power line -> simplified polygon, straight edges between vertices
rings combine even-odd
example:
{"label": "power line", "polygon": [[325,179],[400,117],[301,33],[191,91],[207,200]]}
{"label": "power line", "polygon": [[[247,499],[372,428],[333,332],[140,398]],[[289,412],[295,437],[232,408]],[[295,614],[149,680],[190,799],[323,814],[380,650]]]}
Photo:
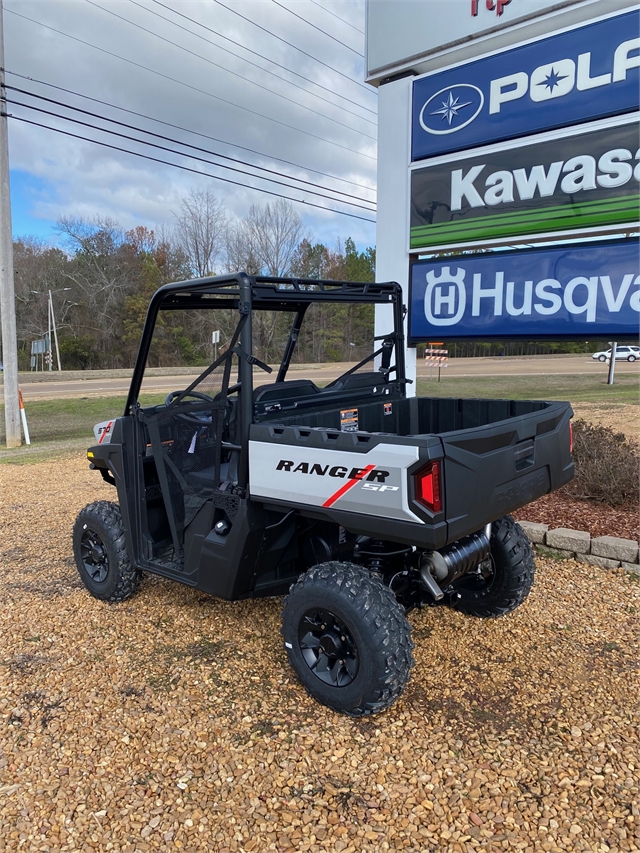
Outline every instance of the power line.
{"label": "power line", "polygon": [[364,31],[352,24],[348,21],[329,9],[328,7],[324,6],[316,0],[309,0],[324,11],[331,15],[352,28],[363,35],[364,35]]}
{"label": "power line", "polygon": [[350,82],[362,88],[366,91],[372,92],[370,87],[356,80],[332,66],[319,59],[301,48],[277,35],[266,28],[248,18],[219,0],[212,0],[216,3],[259,29],[306,56],[346,79]]}
{"label": "power line", "polygon": [[[163,151],[225,169],[292,189],[302,189],[293,186],[289,183],[272,178],[255,175],[244,170],[218,163],[212,161],[196,155],[183,153],[172,148],[148,141],[137,139],[126,134],[106,128],[100,128],[91,123],[72,118],[43,108],[23,103],[6,97],[6,102],[95,130],[99,132],[105,133]],[[345,201],[315,190],[305,190],[310,194],[336,202],[342,203],[366,210],[371,210],[370,207],[350,201]],[[129,130],[139,131],[141,129],[128,125]],[[92,113],[87,113],[99,119],[104,117]],[[368,204],[375,204],[362,199],[356,201],[364,201]],[[181,145],[180,141],[171,140]],[[87,111],[80,110],[80,112],[86,113]],[[113,120],[103,119],[107,121]]]}
{"label": "power line", "polygon": [[[344,183],[374,192],[374,188],[343,178],[290,161],[269,155],[256,150],[193,130],[133,110],[50,83],[5,69],[6,74],[59,91],[132,115],[203,138],[231,146],[299,169]],[[254,168],[263,168],[249,163]]]}
{"label": "power line", "polygon": [[308,25],[315,29],[339,44],[356,54],[357,56],[362,57],[363,55],[361,52],[356,50],[329,33],[319,27],[308,20],[282,4],[277,0],[272,0],[273,3],[291,14]]}
{"label": "power line", "polygon": [[231,105],[240,109],[284,126],[292,130],[322,141],[358,156],[373,160],[377,159],[370,155],[355,151],[351,148],[330,140],[322,138],[309,132],[291,126],[276,119],[272,119],[245,107],[241,107],[236,104],[197,87],[150,68],[120,55],[59,30],[49,25],[44,24],[6,7],[5,11],[43,27],[98,51],[111,56],[135,67],[140,68],[153,74],[211,98]]}
{"label": "power line", "polygon": [[[207,149],[133,125],[87,110],[10,85],[5,85],[5,89],[33,98],[107,122],[175,144],[241,165],[281,177],[336,194],[341,195],[371,204],[376,204],[371,200],[357,197],[345,192],[265,167],[260,166],[214,151]],[[222,164],[215,164],[223,168],[228,168],[243,174],[249,174],[253,177],[262,177],[239,169],[233,169]],[[37,109],[31,105],[23,104],[8,98],[4,98],[9,102],[31,109]]]}
{"label": "power line", "polygon": [[[182,26],[135,0],[128,0],[134,5],[152,14],[213,46],[238,58],[237,49],[240,48],[299,78],[304,81],[329,93],[333,96],[353,105],[364,111],[377,115],[377,111],[369,108],[281,64],[269,57],[244,47],[225,35],[175,9],[171,9],[159,0],[150,0],[155,4],[224,40],[234,45],[234,51],[230,50],[217,43],[210,40],[188,28]],[[302,90],[307,94],[320,99],[334,106],[339,106],[334,102],[329,100],[305,87],[283,77],[244,57],[243,62],[252,65],[262,71],[272,75],[286,83]],[[351,111],[346,111],[357,117],[362,118]]]}
{"label": "power line", "polygon": [[213,179],[280,198],[307,206],[368,222],[375,223],[373,219],[331,208],[302,199],[298,199],[268,190],[247,185],[231,179],[225,178],[160,159],[143,153],[134,151],[66,131],[59,128],[52,127],[23,117],[8,115],[13,121],[20,121],[35,126],[50,130],[68,137],[74,138],[114,150],[130,154],[137,157],[199,175],[209,177]]}
{"label": "power line", "polygon": [[[139,24],[109,9],[105,8],[92,0],[84,0],[90,5],[121,20],[126,23],[174,47],[219,69],[263,90],[276,97],[283,99],[301,109],[305,110],[362,136],[375,140],[374,137],[347,124],[308,107],[293,99],[238,73],[195,52],[180,44],[162,36]],[[362,118],[358,120],[374,124],[370,120]],[[235,106],[240,106],[230,101],[224,101]],[[265,118],[270,118],[262,114],[255,113]]]}

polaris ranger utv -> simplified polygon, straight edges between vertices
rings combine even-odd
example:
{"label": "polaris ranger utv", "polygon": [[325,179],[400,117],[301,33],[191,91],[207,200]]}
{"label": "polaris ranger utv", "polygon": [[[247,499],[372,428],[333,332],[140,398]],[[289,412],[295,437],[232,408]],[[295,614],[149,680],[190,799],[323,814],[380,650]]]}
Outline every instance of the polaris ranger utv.
{"label": "polaris ranger utv", "polygon": [[[371,284],[255,277],[242,273],[165,285],[151,299],[124,414],[95,428],[97,444],[88,450],[89,464],[117,489],[118,504],[99,500],[82,510],[73,529],[73,548],[80,576],[93,597],[122,602],[136,591],[144,571],[159,574],[226,600],[285,594],[282,632],[289,661],[306,690],[319,701],[340,712],[359,716],[387,709],[402,692],[413,663],[408,611],[419,605],[441,603],[478,617],[496,617],[521,605],[533,585],[534,559],[526,536],[508,513],[566,483],[573,475],[568,402],[411,398],[406,397],[402,293],[397,283]],[[371,355],[323,387],[288,371],[304,319],[327,303],[388,305],[389,328],[375,343]],[[182,312],[183,323],[197,315],[219,329],[220,310],[235,326],[228,348],[186,388],[172,391],[163,404],[142,406],[138,401],[154,331],[169,311]],[[252,353],[258,312],[286,312],[289,332],[274,381],[254,382],[254,369],[272,371]]]}

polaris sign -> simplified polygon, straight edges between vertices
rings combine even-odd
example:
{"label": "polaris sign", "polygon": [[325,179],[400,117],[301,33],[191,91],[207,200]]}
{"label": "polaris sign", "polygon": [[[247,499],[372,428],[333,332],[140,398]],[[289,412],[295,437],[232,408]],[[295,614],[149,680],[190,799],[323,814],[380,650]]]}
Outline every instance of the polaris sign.
{"label": "polaris sign", "polygon": [[414,263],[411,268],[410,339],[415,342],[441,338],[479,338],[544,337],[554,339],[572,337],[638,337],[640,317],[640,259],[637,241],[621,241],[539,250],[507,252],[430,261],[422,260]]}
{"label": "polaris sign", "polygon": [[413,85],[412,161],[456,150],[472,148],[487,143],[516,137],[637,110],[640,105],[640,39],[638,35],[640,18],[637,10],[605,19],[460,66],[416,79]]}

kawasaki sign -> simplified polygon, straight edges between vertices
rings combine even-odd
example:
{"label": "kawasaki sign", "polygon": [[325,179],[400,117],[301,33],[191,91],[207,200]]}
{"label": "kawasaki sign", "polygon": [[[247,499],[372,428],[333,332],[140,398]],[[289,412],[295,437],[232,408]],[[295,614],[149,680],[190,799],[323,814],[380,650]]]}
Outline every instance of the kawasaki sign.
{"label": "kawasaki sign", "polygon": [[633,122],[517,147],[515,143],[496,153],[479,152],[413,170],[411,179],[410,250],[417,250],[471,242],[516,238],[520,241],[535,235],[595,227],[637,225],[640,196],[640,155],[637,119]]}
{"label": "kawasaki sign", "polygon": [[459,66],[417,78],[413,84],[412,129],[412,161],[459,150],[637,110],[640,106],[639,89],[640,47],[638,10],[604,19]]}
{"label": "kawasaki sign", "polygon": [[543,337],[555,339],[566,337],[638,337],[640,314],[640,261],[637,241],[627,241],[596,243],[524,251],[502,252],[437,260],[419,260],[412,265],[409,331],[412,342],[444,338],[475,338]]}

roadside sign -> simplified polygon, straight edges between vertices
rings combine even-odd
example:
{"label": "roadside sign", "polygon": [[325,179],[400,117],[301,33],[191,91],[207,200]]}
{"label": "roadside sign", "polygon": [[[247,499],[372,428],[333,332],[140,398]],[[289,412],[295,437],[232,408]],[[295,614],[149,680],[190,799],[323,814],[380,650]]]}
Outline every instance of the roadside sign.
{"label": "roadside sign", "polygon": [[557,339],[611,336],[617,339],[632,337],[637,340],[640,315],[640,263],[637,240],[622,240],[522,251],[501,252],[436,260],[420,260],[412,264],[409,327],[410,340],[415,343],[427,340],[437,334],[451,338],[494,338],[533,337]]}
{"label": "roadside sign", "polygon": [[410,250],[509,238],[525,239],[529,236],[583,229],[637,224],[640,195],[640,152],[638,148],[638,115],[612,121],[605,127],[575,131],[541,141],[526,140],[504,144],[495,153],[485,150],[468,152],[414,169],[411,178]]}
{"label": "roadside sign", "polygon": [[429,378],[432,378],[433,372],[433,367],[437,365],[438,371],[438,382],[441,382],[441,369],[447,367],[448,359],[448,349],[442,349],[434,348],[432,344],[429,344],[429,346],[425,351],[425,361],[429,368]]}
{"label": "roadside sign", "polygon": [[[498,34],[503,44],[506,37],[516,44],[520,27],[525,22],[565,8],[563,18],[582,22],[584,0],[431,0],[421,3],[411,0],[366,0],[366,65],[368,79],[373,80],[396,73],[406,62],[417,57],[432,57],[454,49],[462,44],[468,46],[478,39]],[[536,20],[537,29],[546,32],[557,28],[551,20]],[[476,52],[483,52],[479,45]],[[573,5],[574,10],[565,11]],[[607,0],[609,5],[616,0]]]}
{"label": "roadside sign", "polygon": [[412,161],[436,155],[633,111],[640,107],[639,72],[640,63],[639,12],[635,10],[615,15],[459,66],[419,77],[413,83],[412,130]]}

